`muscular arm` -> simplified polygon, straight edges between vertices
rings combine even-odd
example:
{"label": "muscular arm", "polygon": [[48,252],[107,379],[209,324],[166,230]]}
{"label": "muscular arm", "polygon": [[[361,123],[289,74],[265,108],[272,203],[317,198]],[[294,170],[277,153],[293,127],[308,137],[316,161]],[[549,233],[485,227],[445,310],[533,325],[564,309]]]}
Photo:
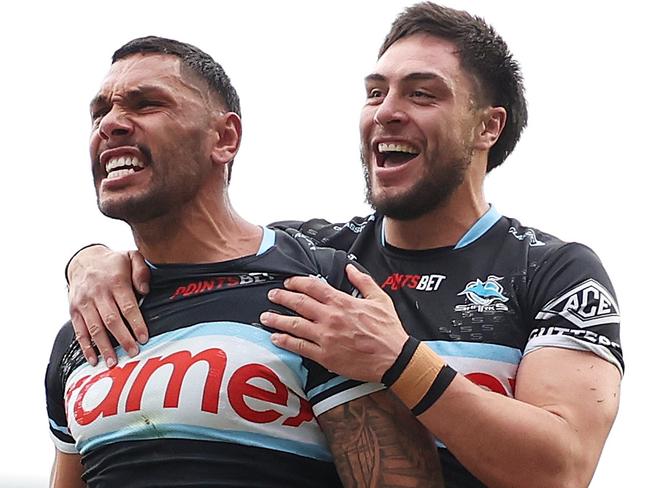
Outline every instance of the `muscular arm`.
{"label": "muscular arm", "polygon": [[50,480],[50,488],[85,488],[86,484],[81,478],[83,471],[83,467],[81,463],[81,457],[76,454],[67,454],[56,450],[55,457]]}
{"label": "muscular arm", "polygon": [[490,487],[587,487],[593,475],[604,444],[618,410],[620,376],[618,370],[611,364],[591,353],[564,349],[544,348],[527,355],[520,365],[514,399],[482,389],[458,374],[450,386],[435,404],[417,418],[441,439],[466,468]]}
{"label": "muscular arm", "polygon": [[318,420],[328,440],[339,475],[345,487],[424,487],[439,488],[443,487],[440,465],[435,445],[428,433],[409,411],[389,392],[381,391],[337,407],[321,415]]}

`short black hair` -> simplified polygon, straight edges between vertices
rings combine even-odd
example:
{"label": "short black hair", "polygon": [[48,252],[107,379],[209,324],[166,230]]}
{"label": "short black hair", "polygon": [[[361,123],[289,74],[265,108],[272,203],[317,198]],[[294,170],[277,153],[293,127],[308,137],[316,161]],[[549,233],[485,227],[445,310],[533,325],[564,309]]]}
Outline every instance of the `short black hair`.
{"label": "short black hair", "polygon": [[403,38],[417,34],[426,34],[452,42],[456,47],[461,67],[474,76],[478,83],[476,95],[481,103],[505,108],[507,113],[506,123],[499,138],[489,152],[487,170],[488,172],[501,164],[513,150],[520,138],[522,132],[527,123],[528,115],[521,70],[504,40],[482,18],[472,15],[467,12],[446,7],[430,2],[422,2],[409,7],[396,18],[379,51],[380,58],[391,45]]}
{"label": "short black hair", "polygon": [[241,117],[240,101],[237,93],[223,67],[209,55],[200,49],[190,44],[166,38],[155,36],[147,36],[131,40],[115,51],[112,57],[112,63],[132,55],[140,53],[165,54],[172,55],[180,58],[183,64],[207,82],[211,89],[215,90],[224,102],[227,110],[236,113]]}

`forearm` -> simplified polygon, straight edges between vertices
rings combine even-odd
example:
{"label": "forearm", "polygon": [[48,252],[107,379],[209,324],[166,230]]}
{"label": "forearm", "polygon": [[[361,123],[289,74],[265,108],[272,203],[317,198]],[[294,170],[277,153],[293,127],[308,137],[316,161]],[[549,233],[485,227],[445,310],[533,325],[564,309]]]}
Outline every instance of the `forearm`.
{"label": "forearm", "polygon": [[422,487],[439,488],[443,487],[441,471],[436,448],[427,432],[401,403],[388,392],[382,391],[338,407],[318,418],[319,422],[328,439],[337,469],[344,486],[349,487]]}
{"label": "forearm", "polygon": [[[603,378],[605,384],[589,383],[573,385],[580,403],[579,409],[570,400],[564,405],[560,400],[561,394],[546,394],[549,398],[541,402],[525,394],[527,401],[522,401],[484,390],[458,374],[454,380],[437,402],[417,418],[436,436],[443,442],[467,469],[491,488],[538,487],[586,487],[590,482],[617,410],[618,400],[618,388],[614,380],[606,381],[610,376]],[[522,385],[523,390],[553,390],[542,380],[533,385]]]}
{"label": "forearm", "polygon": [[496,393],[485,391],[458,375],[452,384],[434,406],[417,418],[444,443],[466,468],[491,488],[538,487],[553,488],[587,486],[589,481],[578,475],[585,472],[583,455],[580,451],[579,438],[564,419],[548,411]]}

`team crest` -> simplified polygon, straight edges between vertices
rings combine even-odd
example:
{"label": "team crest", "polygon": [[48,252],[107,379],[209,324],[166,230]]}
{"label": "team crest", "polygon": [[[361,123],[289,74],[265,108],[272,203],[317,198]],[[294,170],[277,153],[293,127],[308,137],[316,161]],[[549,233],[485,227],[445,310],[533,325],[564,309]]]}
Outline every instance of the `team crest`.
{"label": "team crest", "polygon": [[456,311],[476,311],[480,312],[487,311],[507,311],[508,307],[504,303],[509,300],[503,293],[503,286],[498,282],[504,279],[490,274],[485,281],[477,279],[466,284],[464,290],[457,294],[459,296],[464,295],[472,304],[458,305],[455,308]]}
{"label": "team crest", "polygon": [[560,296],[548,302],[536,316],[536,320],[547,320],[558,316],[562,317],[578,327],[583,328],[612,323],[620,323],[619,309],[617,303],[607,289],[594,279],[588,279]]}

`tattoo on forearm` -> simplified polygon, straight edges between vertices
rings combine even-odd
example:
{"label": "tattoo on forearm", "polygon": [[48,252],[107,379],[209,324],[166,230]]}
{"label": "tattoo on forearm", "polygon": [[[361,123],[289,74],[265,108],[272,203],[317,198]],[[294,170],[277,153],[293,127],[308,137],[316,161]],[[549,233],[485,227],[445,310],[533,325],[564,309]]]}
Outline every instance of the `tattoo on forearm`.
{"label": "tattoo on forearm", "polygon": [[444,486],[436,447],[431,436],[404,405],[388,392],[384,391],[354,401],[336,408],[320,417],[319,421],[329,441],[337,468],[343,484],[347,488],[393,488],[403,487],[418,488],[423,487],[440,488]]}

